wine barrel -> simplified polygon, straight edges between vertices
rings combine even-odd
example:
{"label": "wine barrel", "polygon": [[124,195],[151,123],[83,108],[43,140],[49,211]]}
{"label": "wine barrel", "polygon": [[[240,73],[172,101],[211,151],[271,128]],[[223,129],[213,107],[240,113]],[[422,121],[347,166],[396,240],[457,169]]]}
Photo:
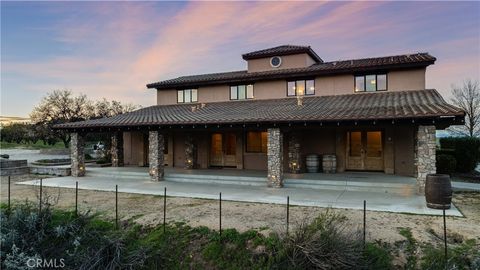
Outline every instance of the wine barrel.
{"label": "wine barrel", "polygon": [[319,170],[319,165],[320,161],[319,160],[319,156],[316,154],[308,154],[306,158],[306,166],[307,172],[312,173],[317,173]]}
{"label": "wine barrel", "polygon": [[427,207],[437,209],[450,209],[451,205],[452,195],[452,189],[451,185],[450,176],[446,174],[428,174],[426,177],[425,194],[427,205]]}
{"label": "wine barrel", "polygon": [[324,174],[325,173],[336,173],[336,157],[335,155],[327,154],[328,155],[323,155],[322,165]]}

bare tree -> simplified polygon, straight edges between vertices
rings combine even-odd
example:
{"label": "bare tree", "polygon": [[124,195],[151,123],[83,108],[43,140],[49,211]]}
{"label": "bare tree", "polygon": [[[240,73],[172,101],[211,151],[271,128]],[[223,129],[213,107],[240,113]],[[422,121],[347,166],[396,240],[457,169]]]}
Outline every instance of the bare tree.
{"label": "bare tree", "polygon": [[88,119],[92,116],[94,109],[92,102],[88,99],[86,95],[81,94],[75,97],[70,90],[56,90],[47,94],[41,101],[39,105],[34,108],[30,116],[34,123],[46,126],[54,136],[62,140],[67,149],[70,141],[70,135],[67,131],[61,130],[53,130],[52,126],[56,124],[72,122]]}
{"label": "bare tree", "polygon": [[466,113],[465,122],[465,126],[458,126],[448,129],[455,134],[465,136],[476,137],[480,136],[480,86],[478,80],[467,79],[463,83],[462,87],[452,86],[452,96],[451,102],[458,107],[462,108]]}

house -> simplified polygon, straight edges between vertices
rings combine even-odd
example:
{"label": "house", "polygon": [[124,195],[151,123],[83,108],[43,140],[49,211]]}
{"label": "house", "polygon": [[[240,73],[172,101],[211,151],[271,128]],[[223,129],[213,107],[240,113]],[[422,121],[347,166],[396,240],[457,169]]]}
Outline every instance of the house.
{"label": "house", "polygon": [[83,139],[86,132],[112,132],[112,166],[149,166],[150,179],[157,181],[162,179],[165,166],[193,169],[215,167],[267,171],[267,186],[283,187],[283,172],[297,173],[305,172],[305,158],[308,154],[335,155],[337,172],[351,171],[372,171],[416,177],[419,188],[423,188],[426,175],[435,172],[435,130],[464,123],[464,112],[446,102],[435,89],[426,89],[425,80],[427,67],[435,63],[436,58],[427,53],[422,53],[326,62],[309,46],[285,45],[243,54],[247,70],[188,76],[147,84],[147,88],[157,92],[157,105],[113,117],[57,125],[57,128],[71,130],[72,172],[74,176],[84,176]]}

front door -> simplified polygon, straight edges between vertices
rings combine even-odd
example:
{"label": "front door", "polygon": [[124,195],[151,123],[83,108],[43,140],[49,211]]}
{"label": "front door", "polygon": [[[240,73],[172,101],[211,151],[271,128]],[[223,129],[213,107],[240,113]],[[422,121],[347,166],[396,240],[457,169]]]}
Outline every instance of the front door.
{"label": "front door", "polygon": [[236,134],[232,133],[214,133],[211,135],[210,156],[210,166],[221,167],[236,167]]}
{"label": "front door", "polygon": [[347,170],[358,170],[379,171],[383,171],[383,148],[382,131],[352,131],[348,132],[347,145]]}

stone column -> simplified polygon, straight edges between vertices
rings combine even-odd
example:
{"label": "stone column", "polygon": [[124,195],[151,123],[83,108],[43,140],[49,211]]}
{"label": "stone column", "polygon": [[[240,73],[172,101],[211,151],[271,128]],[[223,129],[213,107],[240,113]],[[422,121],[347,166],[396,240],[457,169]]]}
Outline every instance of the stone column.
{"label": "stone column", "polygon": [[274,187],[278,188],[283,187],[283,135],[279,128],[270,128],[266,131],[268,132],[267,143],[267,148],[268,170],[268,176],[267,185],[270,187]]}
{"label": "stone column", "polygon": [[111,157],[112,167],[123,167],[124,165],[123,141],[123,132],[115,132],[112,134],[111,141]]}
{"label": "stone column", "polygon": [[164,136],[158,131],[149,131],[149,173],[152,181],[159,181],[163,180],[164,172]]}
{"label": "stone column", "polygon": [[185,169],[194,169],[195,165],[196,155],[196,148],[194,143],[193,138],[191,134],[187,134],[185,138]]}
{"label": "stone column", "polygon": [[435,133],[436,129],[435,126],[418,126],[417,133],[416,131],[415,157],[416,173],[418,190],[419,194],[423,194],[424,192],[426,178],[427,174],[432,174],[436,173],[436,137]]}
{"label": "stone column", "polygon": [[71,175],[75,177],[81,177],[85,175],[85,161],[84,150],[85,142],[83,134],[77,133],[71,133],[70,147],[71,155]]}
{"label": "stone column", "polygon": [[288,146],[288,159],[289,157],[288,164],[290,172],[291,173],[300,173],[302,166],[301,152],[300,148],[301,146],[298,134],[292,132],[289,137]]}

